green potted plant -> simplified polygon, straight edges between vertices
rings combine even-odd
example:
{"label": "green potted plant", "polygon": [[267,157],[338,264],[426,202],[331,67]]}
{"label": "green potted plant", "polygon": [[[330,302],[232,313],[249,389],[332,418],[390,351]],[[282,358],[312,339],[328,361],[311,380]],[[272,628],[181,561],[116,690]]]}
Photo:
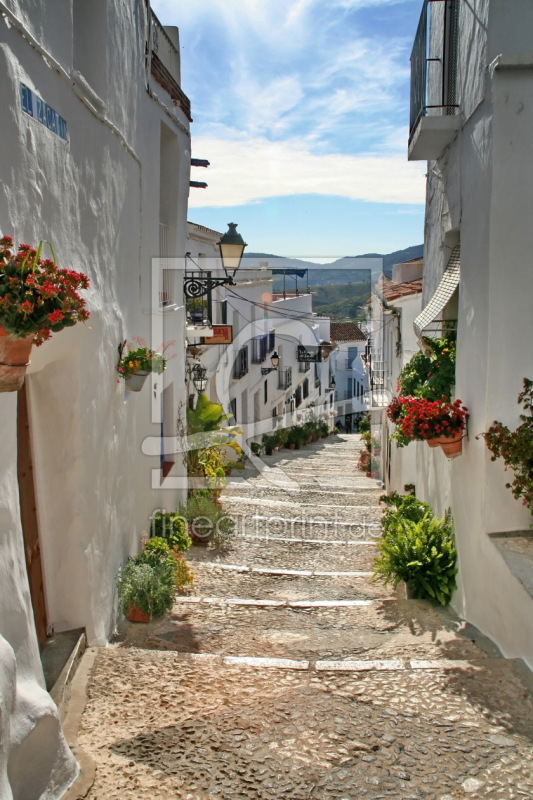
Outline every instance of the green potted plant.
{"label": "green potted plant", "polygon": [[287,429],[283,428],[279,428],[279,429],[275,431],[273,435],[275,440],[277,450],[287,444],[288,438],[289,433]]}
{"label": "green potted plant", "polygon": [[223,548],[234,531],[234,520],[219,506],[215,503],[208,491],[196,491],[190,495],[185,503],[179,506],[177,513],[186,521],[193,544],[202,546],[206,546],[211,543],[218,548]]}
{"label": "green potted plant", "polygon": [[175,512],[163,512],[157,511],[151,516],[150,533],[151,539],[156,538],[164,540],[168,544],[170,548],[183,552],[189,549],[192,543],[191,539],[187,532],[185,521]]}
{"label": "green potted plant", "polygon": [[261,443],[257,442],[251,442],[250,447],[251,451],[255,456],[259,456],[262,454],[263,450],[263,446]]}
{"label": "green potted plant", "polygon": [[329,429],[328,425],[326,421],[323,420],[318,423],[318,434],[319,434],[321,438],[327,438],[329,434]]}
{"label": "green potted plant", "polygon": [[148,622],[155,616],[159,616],[172,608],[175,588],[175,572],[174,561],[170,554],[170,548],[163,541],[163,547],[153,539],[154,545],[128,561],[117,575],[117,588],[120,608],[130,621],[141,622]]}
{"label": "green potted plant", "polygon": [[264,448],[265,455],[270,456],[273,454],[273,451],[276,446],[276,439],[275,435],[264,434],[262,437],[262,444]]}
{"label": "green potted plant", "polygon": [[447,605],[456,586],[456,553],[451,520],[448,516],[439,520],[432,513],[430,507],[409,495],[406,499],[397,495],[391,499],[390,506],[383,519],[384,534],[377,542],[379,554],[373,565],[374,572],[371,581],[380,579],[387,585],[390,581],[396,587],[400,581],[404,581],[410,594],[414,597],[428,599],[437,604]]}
{"label": "green potted plant", "polygon": [[289,429],[288,433],[287,444],[289,448],[293,450],[296,449],[300,449],[301,439],[301,433],[297,430],[297,426],[293,426],[293,427]]}
{"label": "green potted plant", "polygon": [[41,259],[43,241],[35,250],[26,244],[19,245],[16,255],[11,237],[3,235],[0,239],[0,391],[18,391],[23,384],[32,346],[39,346],[54,333],[88,319],[89,313],[86,308],[86,302],[78,293],[78,289],[88,289],[90,280],[82,273],[58,267],[52,246],[48,242],[53,259]]}
{"label": "green potted plant", "polygon": [[[167,360],[163,353],[175,342],[168,342],[162,345],[156,350],[149,348],[144,340],[136,336],[134,340],[138,346],[134,349],[133,344],[123,343],[121,347],[121,355],[116,368],[120,378],[124,379],[127,390],[138,392],[143,388],[147,376],[152,372],[159,374],[163,373],[166,368]],[[123,351],[128,346],[128,351],[125,355]]]}

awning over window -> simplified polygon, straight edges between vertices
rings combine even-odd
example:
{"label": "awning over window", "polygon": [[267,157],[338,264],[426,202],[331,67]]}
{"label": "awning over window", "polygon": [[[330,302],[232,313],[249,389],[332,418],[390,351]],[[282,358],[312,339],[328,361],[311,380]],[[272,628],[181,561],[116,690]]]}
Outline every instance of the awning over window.
{"label": "awning over window", "polygon": [[444,308],[451,298],[460,281],[460,245],[457,245],[452,251],[447,266],[436,291],[430,301],[414,321],[414,329],[418,338],[423,337],[425,329],[440,316]]}

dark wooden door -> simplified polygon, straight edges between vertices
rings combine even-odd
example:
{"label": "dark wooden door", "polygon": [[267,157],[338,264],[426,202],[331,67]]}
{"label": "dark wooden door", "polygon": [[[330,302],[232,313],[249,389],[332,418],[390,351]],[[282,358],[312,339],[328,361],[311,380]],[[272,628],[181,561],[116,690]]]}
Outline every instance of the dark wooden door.
{"label": "dark wooden door", "polygon": [[21,518],[25,550],[26,563],[35,623],[39,645],[42,651],[46,641],[47,621],[44,588],[38,525],[30,431],[30,423],[26,385],[24,384],[18,395],[17,422],[17,467]]}

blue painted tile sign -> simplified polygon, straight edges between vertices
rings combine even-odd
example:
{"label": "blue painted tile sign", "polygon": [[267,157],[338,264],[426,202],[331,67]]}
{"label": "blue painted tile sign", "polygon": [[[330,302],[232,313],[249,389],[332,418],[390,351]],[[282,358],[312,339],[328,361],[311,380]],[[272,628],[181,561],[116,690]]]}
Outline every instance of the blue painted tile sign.
{"label": "blue painted tile sign", "polygon": [[68,131],[67,122],[52,108],[39,97],[28,87],[21,83],[21,103],[23,111],[38,121],[55,134],[64,140],[68,142]]}

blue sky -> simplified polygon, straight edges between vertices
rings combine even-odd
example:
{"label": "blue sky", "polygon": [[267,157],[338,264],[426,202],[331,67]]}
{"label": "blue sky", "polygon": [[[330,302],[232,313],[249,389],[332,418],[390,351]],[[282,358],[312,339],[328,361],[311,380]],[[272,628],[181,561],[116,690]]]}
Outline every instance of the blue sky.
{"label": "blue sky", "polygon": [[176,25],[180,31],[182,87],[192,102],[192,156],[210,160],[209,169],[193,168],[192,179],[208,182],[208,189],[190,189],[189,220],[223,231],[228,221],[237,222],[250,250],[304,258],[334,258],[371,252],[389,252],[422,242],[426,163],[407,163],[407,128],[409,112],[409,57],[423,0],[152,0],[152,6],[163,25]]}

